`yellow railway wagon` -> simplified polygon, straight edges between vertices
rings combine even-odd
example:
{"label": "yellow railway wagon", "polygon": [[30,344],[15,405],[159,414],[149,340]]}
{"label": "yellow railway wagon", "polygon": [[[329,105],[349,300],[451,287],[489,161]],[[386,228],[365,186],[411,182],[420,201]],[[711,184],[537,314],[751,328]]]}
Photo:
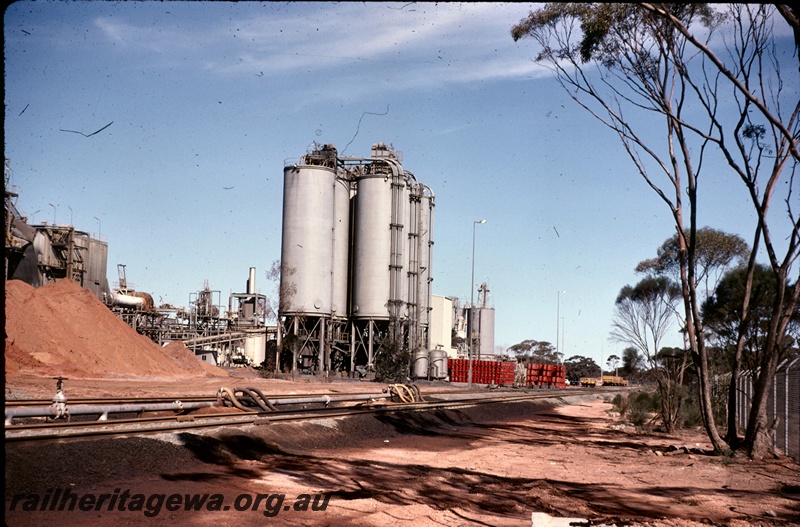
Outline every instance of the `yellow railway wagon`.
{"label": "yellow railway wagon", "polygon": [[605,374],[602,378],[602,382],[604,386],[627,386],[628,382],[624,378],[617,376],[605,376]]}

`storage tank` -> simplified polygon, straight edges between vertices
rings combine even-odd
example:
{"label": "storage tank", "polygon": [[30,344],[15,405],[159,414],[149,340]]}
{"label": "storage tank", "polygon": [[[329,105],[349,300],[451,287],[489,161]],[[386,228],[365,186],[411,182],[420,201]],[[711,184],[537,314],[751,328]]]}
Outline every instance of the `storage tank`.
{"label": "storage tank", "polygon": [[480,341],[479,350],[480,356],[494,355],[494,334],[495,312],[494,308],[488,307],[478,307],[476,310],[478,332],[480,336]]}
{"label": "storage tank", "polygon": [[[389,299],[402,300],[403,296],[401,286],[394,280],[402,280],[403,252],[402,244],[397,243],[397,229],[403,225],[393,220],[397,214],[402,219],[405,208],[402,198],[402,180],[392,174],[387,167],[381,166],[378,173],[372,172],[358,177],[355,199],[352,304],[352,317],[356,319],[389,319]],[[396,290],[392,291],[393,284]]]}
{"label": "storage tank", "polygon": [[430,350],[430,375],[431,379],[443,379],[447,377],[448,365],[447,352],[442,349],[436,349],[434,350]]}
{"label": "storage tank", "polygon": [[250,359],[252,365],[257,366],[261,365],[264,361],[266,356],[266,335],[262,333],[248,336],[244,340],[244,353],[247,358]]}
{"label": "storage tank", "polygon": [[429,363],[429,353],[427,349],[421,348],[414,352],[412,370],[414,378],[421,379],[425,379],[428,377]]}
{"label": "storage tank", "polygon": [[333,227],[332,300],[331,310],[333,317],[342,318],[347,318],[348,283],[348,266],[350,242],[350,183],[342,177],[337,177],[334,184]]}
{"label": "storage tank", "polygon": [[283,222],[282,235],[280,303],[280,311],[285,314],[330,315],[332,310],[333,241],[334,217],[335,168],[323,166],[294,164],[284,168]]}

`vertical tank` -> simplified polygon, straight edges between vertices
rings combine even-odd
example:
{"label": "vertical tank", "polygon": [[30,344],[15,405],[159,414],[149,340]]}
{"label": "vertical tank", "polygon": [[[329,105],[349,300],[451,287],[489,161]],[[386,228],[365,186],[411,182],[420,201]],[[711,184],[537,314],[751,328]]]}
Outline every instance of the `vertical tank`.
{"label": "vertical tank", "polygon": [[353,319],[366,319],[385,320],[404,316],[407,295],[404,227],[408,200],[408,191],[403,170],[393,151],[380,142],[372,148],[372,162],[366,167],[366,171],[356,178],[356,192],[354,209],[354,243],[352,269],[352,303],[351,314]]}
{"label": "vertical tank", "polygon": [[345,179],[340,177],[335,180],[334,189],[333,224],[332,303],[331,309],[333,317],[342,318],[347,318],[348,282],[348,264],[350,241],[350,183]]}
{"label": "vertical tank", "polygon": [[283,220],[281,261],[280,310],[283,314],[331,315],[332,298],[334,203],[335,168],[313,165],[291,165],[284,168]]}
{"label": "vertical tank", "polygon": [[443,379],[447,377],[448,371],[448,363],[447,352],[442,349],[437,349],[433,350],[430,350],[430,379]]}
{"label": "vertical tank", "polygon": [[253,365],[258,366],[262,364],[266,357],[266,335],[262,333],[260,334],[255,334],[245,337],[244,342],[244,354],[250,360]]}
{"label": "vertical tank", "polygon": [[495,354],[494,345],[495,345],[494,338],[495,312],[494,308],[488,307],[476,307],[476,323],[480,340],[479,349],[480,357]]}
{"label": "vertical tank", "polygon": [[419,233],[419,271],[417,276],[419,301],[419,321],[421,326],[425,327],[429,326],[432,289],[432,280],[431,267],[432,263],[433,235],[432,231],[433,225],[434,198],[427,188],[423,186],[423,193],[420,200],[420,216],[418,229]]}
{"label": "vertical tank", "polygon": [[474,306],[476,313],[476,325],[478,333],[480,336],[480,342],[478,350],[479,356],[494,355],[494,329],[495,315],[494,308],[488,305],[489,288],[487,282],[482,282],[479,288],[479,306]]}
{"label": "vertical tank", "polygon": [[378,174],[361,176],[357,181],[357,193],[355,197],[355,212],[353,266],[352,314],[354,318],[366,318],[387,319],[389,315],[388,302],[390,294],[390,272],[392,245],[391,223],[392,219],[392,179],[390,175]]}
{"label": "vertical tank", "polygon": [[250,267],[248,277],[246,291],[249,294],[256,294],[256,287],[255,283],[256,277],[256,267]]}
{"label": "vertical tank", "polygon": [[419,379],[424,379],[428,377],[429,371],[429,353],[427,349],[419,349],[413,353],[413,363],[412,367],[413,377]]}

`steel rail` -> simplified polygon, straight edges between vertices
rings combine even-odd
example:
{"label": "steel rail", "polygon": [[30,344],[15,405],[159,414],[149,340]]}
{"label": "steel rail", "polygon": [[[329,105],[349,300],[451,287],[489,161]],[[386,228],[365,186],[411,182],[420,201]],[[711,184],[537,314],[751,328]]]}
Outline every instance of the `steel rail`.
{"label": "steel rail", "polygon": [[[371,405],[320,408],[301,411],[256,412],[249,414],[207,414],[192,416],[163,416],[152,418],[97,422],[51,424],[47,425],[14,425],[6,428],[5,442],[28,442],[52,440],[79,439],[108,436],[122,436],[183,431],[188,429],[211,428],[227,426],[266,425],[280,422],[353,416],[364,414],[379,414],[424,411],[438,409],[452,409],[487,404],[505,403],[541,399],[551,399],[562,400],[566,397],[571,397],[597,393],[596,391],[571,391],[563,393],[544,392],[483,397],[476,397],[453,400]],[[150,421],[151,426],[142,426]]]}

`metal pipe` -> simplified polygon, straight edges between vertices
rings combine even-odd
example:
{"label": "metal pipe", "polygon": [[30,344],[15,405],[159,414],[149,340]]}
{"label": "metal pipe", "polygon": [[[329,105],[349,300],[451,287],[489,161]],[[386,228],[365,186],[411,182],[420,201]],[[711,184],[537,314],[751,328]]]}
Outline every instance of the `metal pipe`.
{"label": "metal pipe", "polygon": [[256,267],[250,267],[249,272],[249,278],[247,282],[247,294],[254,294],[256,291],[255,285],[256,273]]}
{"label": "metal pipe", "polygon": [[387,399],[391,398],[391,395],[385,394],[361,394],[357,395],[337,396],[329,396],[307,397],[279,399],[270,399],[269,402],[274,405],[296,404],[317,403],[323,403],[327,405],[332,402],[338,402],[357,401],[368,400]]}
{"label": "metal pipe", "polygon": [[[109,413],[124,413],[152,411],[182,411],[222,405],[218,401],[196,402],[183,402],[178,400],[170,403],[127,404],[119,405],[75,405],[68,408],[69,415],[100,415],[103,421]],[[11,425],[13,419],[19,417],[47,417],[54,418],[58,417],[57,409],[54,405],[45,407],[21,407],[5,409],[5,425]]]}

